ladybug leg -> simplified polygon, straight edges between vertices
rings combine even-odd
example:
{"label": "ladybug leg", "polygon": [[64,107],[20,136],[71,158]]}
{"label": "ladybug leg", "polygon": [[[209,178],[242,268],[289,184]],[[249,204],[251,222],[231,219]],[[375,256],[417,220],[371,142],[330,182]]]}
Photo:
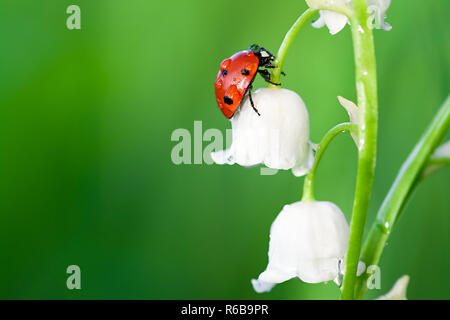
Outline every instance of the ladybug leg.
{"label": "ladybug leg", "polygon": [[[276,68],[274,65],[270,64],[266,66],[265,67],[265,68],[272,69]],[[281,74],[284,76],[286,76],[286,73],[283,71],[281,71]]]}
{"label": "ladybug leg", "polygon": [[282,84],[280,83],[275,83],[270,80],[270,74],[268,70],[264,69],[258,69],[258,71],[257,72],[261,74],[261,75],[264,79],[267,82],[274,85],[280,86]]}
{"label": "ladybug leg", "polygon": [[251,92],[252,87],[249,87],[250,90],[248,92],[251,105],[254,110],[258,115],[259,117],[260,115],[260,114],[256,108],[253,101],[252,97]]}

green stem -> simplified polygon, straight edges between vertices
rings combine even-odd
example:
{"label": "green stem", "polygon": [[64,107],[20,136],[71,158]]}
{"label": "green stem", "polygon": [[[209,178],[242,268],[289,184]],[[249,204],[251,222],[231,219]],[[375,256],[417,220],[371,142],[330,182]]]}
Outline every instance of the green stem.
{"label": "green stem", "polygon": [[313,191],[314,185],[314,180],[316,171],[321,158],[325,150],[334,137],[340,133],[345,131],[356,132],[357,130],[357,125],[350,123],[341,123],[329,130],[319,144],[316,151],[313,164],[310,171],[306,177],[304,181],[304,185],[302,201],[314,201],[314,195]]}
{"label": "green stem", "polygon": [[[408,197],[416,184],[418,178],[428,159],[443,137],[450,127],[450,94],[424,134],[402,166],[396,178],[377,215],[376,220],[372,226],[362,252],[361,259],[367,265],[377,265],[379,261],[389,235]],[[363,298],[367,288],[366,284],[369,274],[365,274],[358,280],[355,293],[357,298]]]}
{"label": "green stem", "polygon": [[[299,17],[287,33],[284,38],[278,51],[276,59],[274,62],[275,67],[272,72],[271,77],[271,82],[276,83],[280,83],[281,72],[285,58],[290,47],[295,37],[299,31],[307,21],[311,18],[313,14],[317,12],[317,10],[311,9],[309,8]],[[270,85],[270,87],[277,87],[274,85]]]}
{"label": "green stem", "polygon": [[377,98],[376,67],[374,46],[372,30],[367,23],[368,19],[367,4],[366,0],[353,0],[354,10],[349,17],[351,24],[354,52],[356,85],[359,110],[359,158],[352,217],[350,225],[350,236],[346,262],[346,268],[341,299],[353,299],[357,268],[360,255],[363,234],[366,221],[373,183],[376,159],[378,113]]}

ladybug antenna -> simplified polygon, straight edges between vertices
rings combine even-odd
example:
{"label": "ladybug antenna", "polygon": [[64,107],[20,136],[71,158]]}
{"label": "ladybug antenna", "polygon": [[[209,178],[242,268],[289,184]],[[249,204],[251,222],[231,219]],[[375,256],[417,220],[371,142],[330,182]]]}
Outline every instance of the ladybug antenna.
{"label": "ladybug antenna", "polygon": [[252,51],[255,54],[259,53],[262,48],[263,47],[261,47],[257,44],[254,44],[250,45],[250,46],[248,50]]}

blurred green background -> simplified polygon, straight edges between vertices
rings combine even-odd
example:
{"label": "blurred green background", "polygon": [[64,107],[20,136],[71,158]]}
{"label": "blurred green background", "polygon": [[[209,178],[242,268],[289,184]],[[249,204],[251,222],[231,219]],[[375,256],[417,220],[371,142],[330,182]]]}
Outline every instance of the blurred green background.
{"label": "blurred green background", "polygon": [[[303,178],[295,178],[289,171],[270,176],[260,176],[258,168],[209,165],[176,165],[171,162],[171,150],[177,143],[169,140],[174,129],[185,128],[193,132],[193,120],[203,120],[203,129],[218,128],[223,131],[231,125],[216,107],[213,85],[220,61],[256,42],[275,53],[287,30],[307,5],[302,0],[244,2],[240,0],[218,1],[74,0],[1,0],[0,9],[0,299],[210,299],[333,299],[339,297],[339,289],[333,284],[305,284],[297,279],[276,286],[270,294],[255,294],[249,282],[266,268],[269,227],[282,206],[300,199]],[[375,30],[380,105],[379,155],[369,224],[403,161],[449,92],[450,56],[449,0],[434,0],[425,5],[423,1],[393,1],[386,20],[394,26],[391,32]],[[367,297],[375,297],[387,291],[403,273],[412,276],[407,297],[414,299],[450,298],[450,170],[446,169],[432,176],[419,186],[391,236],[381,262],[381,290],[372,290]],[[331,126],[348,119],[336,100],[338,94],[355,101],[353,54],[349,27],[332,37],[325,28],[316,30],[307,25],[300,32],[287,57],[283,85],[299,93],[309,109],[312,141],[317,142]],[[350,217],[355,177],[356,152],[349,137],[342,135],[332,143],[319,168],[316,185],[317,199],[334,201]],[[69,291],[66,287],[66,267],[72,264],[80,265],[82,290]],[[82,30],[66,29],[66,9],[71,3],[81,6]],[[266,85],[259,79],[255,87]]]}

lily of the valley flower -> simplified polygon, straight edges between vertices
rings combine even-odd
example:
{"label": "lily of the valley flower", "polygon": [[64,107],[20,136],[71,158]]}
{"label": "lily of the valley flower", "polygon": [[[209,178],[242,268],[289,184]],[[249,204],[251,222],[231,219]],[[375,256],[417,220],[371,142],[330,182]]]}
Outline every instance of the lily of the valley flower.
{"label": "lily of the valley flower", "polygon": [[[306,0],[307,4],[312,8],[317,9],[329,8],[331,10],[319,10],[320,15],[319,19],[312,24],[314,28],[320,28],[326,25],[332,35],[337,33],[344,28],[349,21],[346,15],[333,11],[333,9],[343,11],[348,11],[352,9],[352,2],[349,0]],[[387,31],[389,31],[393,28],[384,20],[386,16],[386,12],[390,5],[391,0],[368,0],[368,9],[373,18],[367,23],[380,23],[375,27],[381,28]]]}
{"label": "lily of the valley flower", "polygon": [[407,300],[406,296],[406,292],[409,281],[409,277],[408,275],[404,275],[396,281],[396,282],[390,291],[384,295],[376,299],[378,300]]}
{"label": "lily of the valley flower", "polygon": [[251,166],[263,164],[270,168],[287,170],[291,168],[294,175],[299,176],[306,174],[312,163],[312,153],[309,143],[309,119],[307,110],[301,98],[295,92],[280,88],[263,88],[252,93],[252,98],[260,116],[252,108],[249,97],[247,97],[231,120],[232,126],[232,144],[229,149],[211,153],[212,159],[218,164],[238,164],[242,166]]}
{"label": "lily of the valley flower", "polygon": [[324,282],[337,279],[341,272],[341,265],[346,253],[349,235],[349,227],[344,215],[336,205],[330,202],[323,202],[311,201],[305,202],[301,201],[285,206],[272,224],[270,232],[269,255],[269,262],[265,271],[259,275],[258,279],[253,279],[252,283],[255,291],[260,292],[270,291],[274,285],[295,277],[300,278],[303,282],[314,283]]}

